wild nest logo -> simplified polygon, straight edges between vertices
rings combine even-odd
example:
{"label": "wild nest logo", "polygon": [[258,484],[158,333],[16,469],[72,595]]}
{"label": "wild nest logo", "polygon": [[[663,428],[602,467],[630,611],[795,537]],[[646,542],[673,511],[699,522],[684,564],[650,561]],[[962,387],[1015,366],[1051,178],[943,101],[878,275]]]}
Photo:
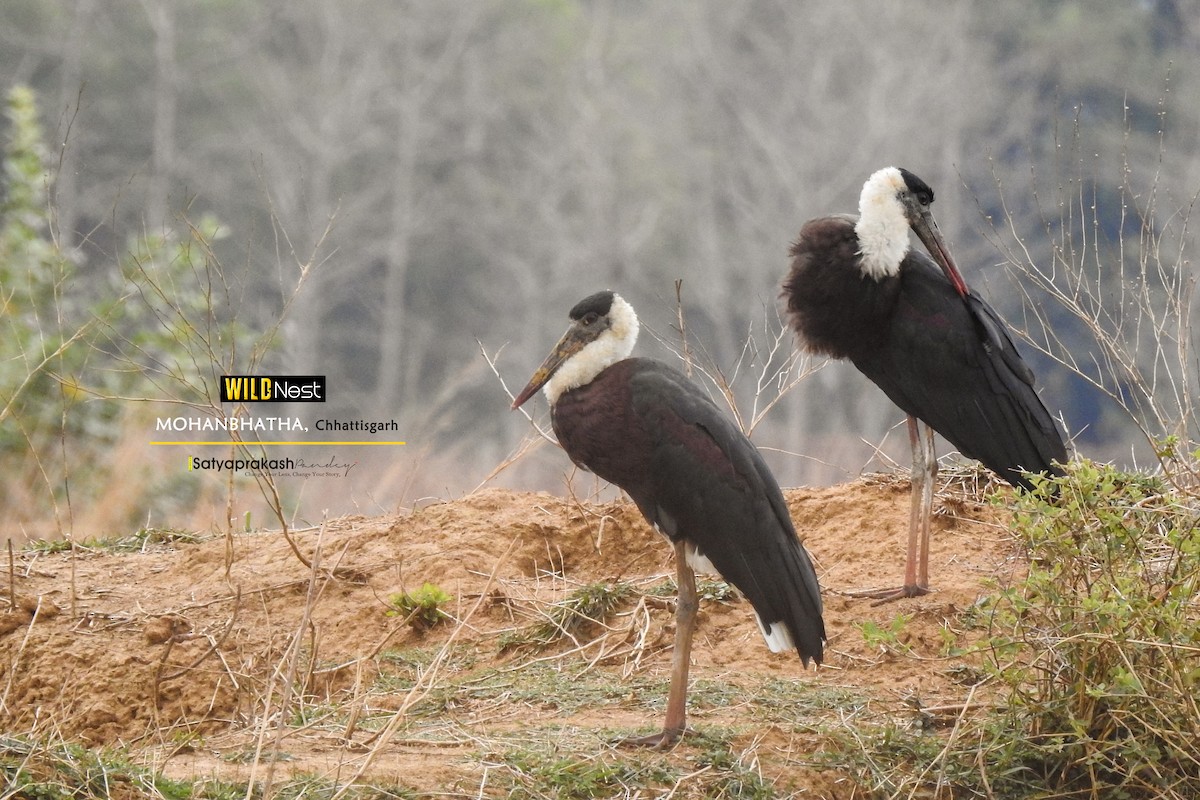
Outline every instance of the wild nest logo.
{"label": "wild nest logo", "polygon": [[[218,386],[221,403],[234,405],[211,413],[191,416],[159,417],[155,420],[155,433],[168,436],[150,440],[152,446],[200,448],[214,446],[240,448],[308,448],[309,458],[291,455],[276,457],[213,457],[190,455],[186,457],[186,471],[313,478],[318,477],[347,477],[359,462],[332,455],[313,459],[311,448],[348,447],[392,447],[407,443],[382,434],[399,432],[399,423],[394,419],[336,419],[323,416],[331,411],[328,407],[288,408],[289,417],[277,416],[273,409],[248,406],[257,403],[325,403],[329,401],[326,378],[322,375],[221,375]],[[186,438],[170,434],[198,434]],[[349,433],[359,436],[328,436]],[[305,436],[314,428],[316,436]]]}
{"label": "wild nest logo", "polygon": [[220,400],[224,403],[288,402],[326,402],[326,377],[322,375],[275,376],[223,375],[220,381]]}

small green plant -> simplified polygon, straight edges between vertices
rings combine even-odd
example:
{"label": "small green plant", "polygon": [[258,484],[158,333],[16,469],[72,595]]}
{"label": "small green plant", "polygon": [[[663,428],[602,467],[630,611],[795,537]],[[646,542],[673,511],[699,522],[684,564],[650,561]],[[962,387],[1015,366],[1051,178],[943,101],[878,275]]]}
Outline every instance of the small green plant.
{"label": "small green plant", "polygon": [[441,608],[450,602],[453,598],[438,586],[426,581],[419,589],[413,592],[393,593],[388,600],[391,609],[386,613],[390,616],[403,616],[414,629],[422,630],[431,628],[452,617]]}
{"label": "small green plant", "polygon": [[899,614],[885,627],[871,620],[853,624],[860,632],[868,646],[884,652],[908,653],[912,648],[902,640],[906,627],[912,618],[911,614]]}
{"label": "small green plant", "polygon": [[939,637],[941,644],[941,654],[945,657],[957,657],[963,655],[963,650],[959,645],[959,638],[957,633],[947,624],[943,624],[939,630]]}
{"label": "small green plant", "polygon": [[37,539],[29,542],[25,545],[25,549],[34,552],[44,554],[51,554],[65,552],[71,549],[72,540],[66,539]]}

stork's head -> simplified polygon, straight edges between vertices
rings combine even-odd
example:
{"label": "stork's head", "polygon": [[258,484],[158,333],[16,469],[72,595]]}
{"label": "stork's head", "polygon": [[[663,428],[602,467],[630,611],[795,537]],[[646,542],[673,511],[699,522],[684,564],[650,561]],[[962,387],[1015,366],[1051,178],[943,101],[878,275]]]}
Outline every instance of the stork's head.
{"label": "stork's head", "polygon": [[635,344],[640,324],[631,305],[613,291],[600,291],[582,300],[573,307],[568,315],[573,322],[511,405],[515,409],[525,402],[542,386],[552,407],[563,392],[587,384],[607,367],[628,357]]}
{"label": "stork's head", "polygon": [[909,251],[908,228],[914,231],[960,295],[965,296],[968,291],[930,210],[934,197],[933,189],[916,175],[903,168],[887,167],[874,172],[864,184],[859,203],[860,216],[856,226],[861,256],[860,266],[864,273],[878,280],[898,274],[900,264]]}

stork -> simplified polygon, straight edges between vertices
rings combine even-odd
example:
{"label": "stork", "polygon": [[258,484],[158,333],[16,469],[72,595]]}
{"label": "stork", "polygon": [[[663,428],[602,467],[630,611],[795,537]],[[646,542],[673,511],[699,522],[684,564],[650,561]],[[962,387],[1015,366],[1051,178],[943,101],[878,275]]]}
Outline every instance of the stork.
{"label": "stork", "polygon": [[649,523],[674,545],[678,594],[670,686],[663,730],[650,736],[626,740],[627,744],[663,749],[677,742],[686,728],[686,698],[691,644],[698,606],[694,569],[720,574],[749,600],[766,643],[774,653],[796,649],[803,663],[821,662],[825,635],[817,575],[793,527],[781,490],[757,449],[733,422],[684,374],[658,361],[630,357],[640,326],[632,305],[612,291],[598,291],[570,309],[571,325],[511,405],[515,410],[543,387],[551,408],[553,431],[573,463],[622,488],[631,498]]}
{"label": "stork", "polygon": [[[1015,487],[1033,488],[1026,472],[1057,476],[1068,455],[1060,430],[1035,391],[1033,373],[1021,358],[1005,324],[991,306],[965,284],[929,209],[935,193],[923,180],[905,169],[886,167],[872,174],[862,187],[858,216],[840,214],[806,221],[791,249],[791,269],[782,286],[791,324],[809,351],[850,361],[906,413],[912,456],[913,486],[905,580],[902,587],[862,593],[884,600],[928,593],[928,553],[933,487],[937,469],[932,432],[938,432],[965,456],[976,459]],[[910,248],[908,229],[914,230],[933,258]]]}

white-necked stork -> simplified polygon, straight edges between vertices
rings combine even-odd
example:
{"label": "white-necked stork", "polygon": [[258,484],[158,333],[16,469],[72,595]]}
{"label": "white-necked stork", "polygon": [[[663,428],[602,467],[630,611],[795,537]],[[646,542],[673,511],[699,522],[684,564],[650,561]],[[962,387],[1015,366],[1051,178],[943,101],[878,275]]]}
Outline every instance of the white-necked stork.
{"label": "white-necked stork", "polygon": [[769,648],[776,653],[795,648],[804,664],[821,662],[825,635],[818,581],[810,559],[795,531],[780,488],[755,446],[719,408],[681,372],[654,360],[630,357],[640,327],[632,305],[610,290],[587,296],[570,310],[571,325],[511,405],[515,410],[544,386],[550,405],[554,433],[573,462],[626,491],[649,522],[675,546],[678,592],[672,672],[663,732],[626,743],[661,748],[674,744],[685,730],[687,685],[691,643],[698,603],[693,568],[719,574],[749,599]]}
{"label": "white-necked stork", "polygon": [[[791,271],[782,286],[791,324],[809,351],[850,361],[906,413],[913,456],[913,501],[904,585],[898,589],[863,593],[883,599],[915,596],[929,592],[928,569],[929,527],[937,460],[933,450],[933,430],[941,434],[965,456],[976,459],[1011,484],[1028,490],[1032,485],[1024,473],[1060,475],[1068,454],[1059,428],[1036,393],[1033,373],[1021,358],[1004,323],[991,306],[965,284],[929,209],[935,195],[927,184],[908,170],[888,166],[872,174],[862,188],[858,216],[843,214],[806,221],[791,249]],[[910,248],[909,228],[915,231],[933,258]]]}

